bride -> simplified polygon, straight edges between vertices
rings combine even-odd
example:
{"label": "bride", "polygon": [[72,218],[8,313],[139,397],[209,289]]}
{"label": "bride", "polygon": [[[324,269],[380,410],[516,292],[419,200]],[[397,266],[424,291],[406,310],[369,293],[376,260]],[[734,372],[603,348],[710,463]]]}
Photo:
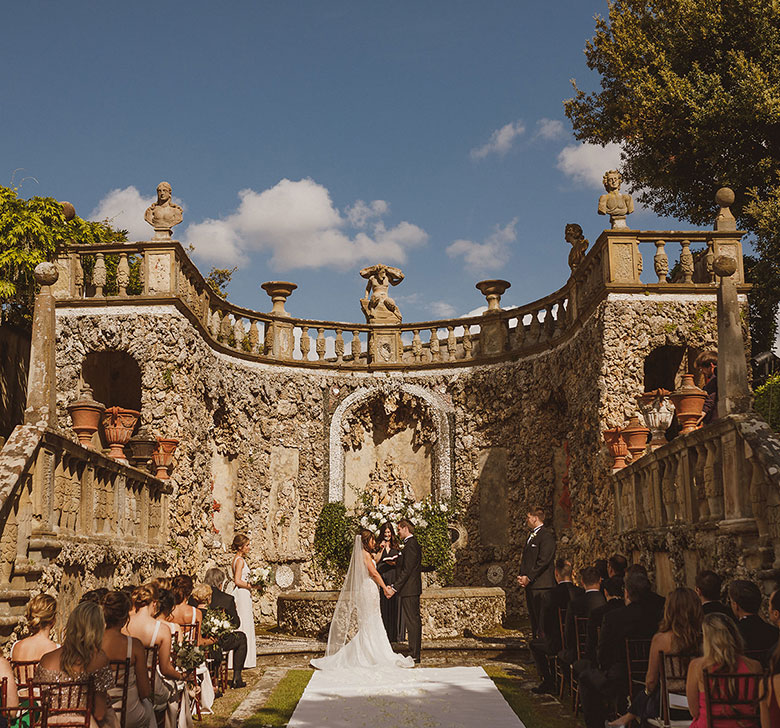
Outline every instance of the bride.
{"label": "bride", "polygon": [[[388,640],[381,616],[378,588],[388,590],[376,568],[372,554],[377,545],[371,531],[365,530],[356,536],[351,559],[343,587],[340,593],[330,628],[326,652],[324,657],[311,660],[311,666],[323,670],[332,670],[367,667],[414,667],[414,659],[394,653]],[[358,631],[349,639],[356,625]]]}

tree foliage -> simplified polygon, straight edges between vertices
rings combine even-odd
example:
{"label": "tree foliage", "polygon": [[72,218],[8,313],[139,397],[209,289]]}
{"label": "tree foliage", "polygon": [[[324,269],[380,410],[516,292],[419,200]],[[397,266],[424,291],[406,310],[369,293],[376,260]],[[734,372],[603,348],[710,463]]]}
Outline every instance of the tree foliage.
{"label": "tree foliage", "polygon": [[[611,0],[608,19],[597,17],[595,35],[586,45],[587,65],[601,75],[601,91],[587,93],[575,86],[576,95],[564,105],[578,139],[597,144],[620,143],[623,150],[622,172],[641,202],[658,213],[686,219],[697,225],[710,223],[714,216],[713,194],[719,186],[733,187],[737,198],[732,210],[741,228],[751,232],[762,266],[753,267],[756,298],[763,299],[763,308],[773,310],[779,294],[769,283],[778,276],[780,256],[780,2],[767,0]],[[774,334],[774,317],[754,332],[756,349],[767,348]]]}
{"label": "tree foliage", "polygon": [[214,292],[221,298],[226,298],[228,286],[231,281],[233,274],[237,271],[237,266],[230,269],[222,269],[214,267],[210,270],[205,279]]}
{"label": "tree foliage", "polygon": [[127,239],[125,231],[115,230],[105,222],[89,222],[77,216],[70,221],[66,221],[61,203],[51,197],[33,197],[27,200],[19,197],[16,188],[0,186],[0,301],[2,305],[4,318],[20,323],[30,319],[36,286],[32,272],[38,263],[52,260],[71,244],[98,244]]}

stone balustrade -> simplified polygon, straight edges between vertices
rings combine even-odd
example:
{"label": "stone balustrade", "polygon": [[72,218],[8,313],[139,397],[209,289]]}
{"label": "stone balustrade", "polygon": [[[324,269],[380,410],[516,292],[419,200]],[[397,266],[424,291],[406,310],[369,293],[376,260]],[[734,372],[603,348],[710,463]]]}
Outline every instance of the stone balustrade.
{"label": "stone balustrade", "polygon": [[[275,300],[273,313],[261,313],[231,304],[215,294],[177,241],[159,241],[93,246],[75,246],[57,260],[60,277],[53,289],[59,306],[117,306],[162,303],[175,303],[197,326],[214,348],[247,359],[313,367],[368,369],[397,368],[430,368],[471,365],[476,361],[509,358],[554,347],[561,340],[569,337],[607,293],[676,292],[689,294],[714,292],[713,257],[726,253],[738,259],[735,281],[743,283],[740,233],[733,231],[655,232],[619,229],[605,230],[563,287],[538,301],[512,309],[500,309],[496,303],[481,316],[398,324],[367,324],[293,318],[283,308],[292,284],[272,283],[264,285]],[[654,270],[657,281],[642,283],[644,269]],[[669,262],[672,246],[679,246],[679,266]],[[695,256],[690,245],[700,246]],[[666,282],[671,269],[673,282]]]}
{"label": "stone balustrade", "polygon": [[744,536],[755,541],[753,550],[754,568],[780,568],[780,468],[780,439],[762,419],[753,413],[727,416],[705,427],[676,438],[667,444],[639,458],[613,475],[618,530],[622,533],[662,531],[675,526]]}

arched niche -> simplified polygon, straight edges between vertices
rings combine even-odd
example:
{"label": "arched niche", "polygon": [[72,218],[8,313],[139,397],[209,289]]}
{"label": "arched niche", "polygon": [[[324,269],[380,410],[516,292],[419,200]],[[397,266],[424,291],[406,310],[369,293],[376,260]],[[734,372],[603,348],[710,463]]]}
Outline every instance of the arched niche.
{"label": "arched niche", "polygon": [[430,414],[435,432],[435,440],[431,443],[430,476],[430,493],[439,500],[448,500],[452,495],[451,476],[451,430],[449,418],[450,407],[444,399],[437,394],[418,385],[401,383],[376,387],[363,387],[347,396],[338,406],[332,416],[329,430],[330,464],[330,472],[328,498],[330,502],[345,502],[345,462],[346,450],[341,438],[351,414],[362,405],[373,399],[380,399],[395,392],[402,392],[425,403]]}
{"label": "arched niche", "polygon": [[116,406],[141,411],[141,370],[135,359],[126,352],[114,350],[90,352],[84,360],[82,366],[82,379],[92,389],[94,398],[108,407]]}
{"label": "arched niche", "polygon": [[[644,391],[648,392],[661,388],[671,391],[676,389],[680,381],[680,375],[686,371],[686,354],[688,350],[687,346],[664,345],[653,350],[644,358]],[[695,357],[695,353],[688,353],[688,358],[691,362]]]}

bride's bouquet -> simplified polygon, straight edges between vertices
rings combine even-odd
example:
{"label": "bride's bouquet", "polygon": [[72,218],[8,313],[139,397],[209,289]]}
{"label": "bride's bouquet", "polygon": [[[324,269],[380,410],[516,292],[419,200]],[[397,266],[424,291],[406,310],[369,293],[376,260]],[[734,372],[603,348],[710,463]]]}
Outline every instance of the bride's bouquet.
{"label": "bride's bouquet", "polygon": [[205,638],[218,640],[224,635],[234,631],[234,627],[223,610],[219,609],[207,609],[204,615],[201,624],[201,633]]}
{"label": "bride's bouquet", "polygon": [[185,642],[179,648],[176,654],[176,667],[183,672],[190,672],[198,668],[205,660],[205,654],[201,647],[189,642]]}
{"label": "bride's bouquet", "polygon": [[251,570],[249,575],[248,582],[252,587],[258,590],[260,594],[264,593],[266,589],[270,584],[271,580],[271,567],[258,567]]}

